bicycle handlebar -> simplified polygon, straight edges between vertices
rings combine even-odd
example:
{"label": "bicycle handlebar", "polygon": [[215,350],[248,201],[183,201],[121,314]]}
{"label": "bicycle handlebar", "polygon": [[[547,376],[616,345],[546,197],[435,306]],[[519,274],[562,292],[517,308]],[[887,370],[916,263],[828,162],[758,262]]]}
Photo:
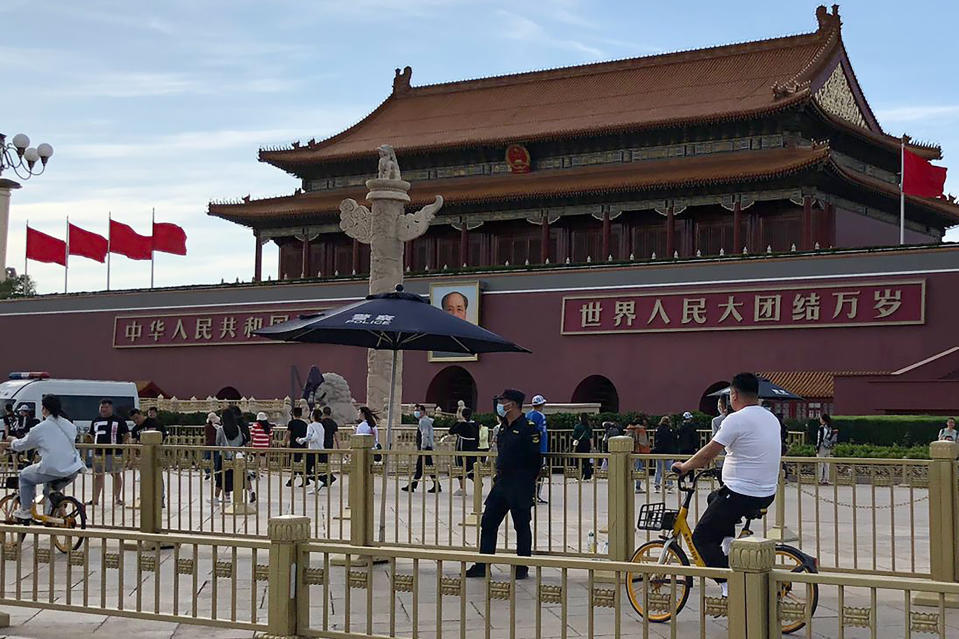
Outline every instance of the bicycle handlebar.
{"label": "bicycle handlebar", "polygon": [[685,492],[691,492],[695,490],[696,485],[700,479],[712,477],[719,479],[721,483],[721,469],[717,468],[712,468],[696,472],[692,471],[684,474],[678,475],[677,480],[678,490]]}

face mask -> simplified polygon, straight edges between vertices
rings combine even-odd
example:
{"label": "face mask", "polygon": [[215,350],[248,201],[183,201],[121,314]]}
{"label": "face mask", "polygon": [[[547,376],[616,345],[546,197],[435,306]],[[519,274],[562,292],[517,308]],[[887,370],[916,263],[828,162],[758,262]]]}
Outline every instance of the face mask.
{"label": "face mask", "polygon": [[507,412],[505,406],[502,404],[497,404],[496,409],[497,414],[501,417],[505,417]]}
{"label": "face mask", "polygon": [[419,418],[423,415],[422,414],[419,410],[413,412],[413,414],[415,418]]}

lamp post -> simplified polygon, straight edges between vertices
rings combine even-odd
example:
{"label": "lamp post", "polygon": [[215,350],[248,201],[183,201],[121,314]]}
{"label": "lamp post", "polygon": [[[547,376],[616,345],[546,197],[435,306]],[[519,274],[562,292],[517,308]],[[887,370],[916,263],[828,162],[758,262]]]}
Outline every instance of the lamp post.
{"label": "lamp post", "polygon": [[7,142],[5,136],[0,132],[0,281],[6,280],[6,252],[9,221],[9,207],[11,190],[20,188],[20,183],[1,177],[4,170],[11,169],[20,179],[25,180],[43,173],[48,162],[53,153],[53,147],[46,143],[39,144],[36,148],[30,146],[30,140],[27,135],[20,133],[14,136],[11,142]]}

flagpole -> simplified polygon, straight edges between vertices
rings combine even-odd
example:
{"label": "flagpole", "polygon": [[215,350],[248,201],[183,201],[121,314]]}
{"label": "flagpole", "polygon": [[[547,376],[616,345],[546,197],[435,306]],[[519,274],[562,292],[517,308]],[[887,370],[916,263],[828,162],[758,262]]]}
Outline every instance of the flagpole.
{"label": "flagpole", "polygon": [[112,221],[112,212],[108,212],[108,248],[106,258],[107,263],[107,267],[106,290],[109,291],[110,289],[110,268],[111,264],[110,251],[111,234],[110,229]]}
{"label": "flagpole", "polygon": [[64,276],[64,293],[67,293],[68,272],[70,236],[69,230],[69,215],[66,218],[65,261],[64,265],[65,269]]}
{"label": "flagpole", "polygon": [[904,186],[904,149],[905,135],[900,141],[900,159],[901,163],[900,182],[900,229],[899,244],[904,246],[905,242],[904,234],[905,228],[905,209]]}
{"label": "flagpole", "polygon": [[154,254],[155,256],[154,247],[153,228],[155,224],[155,208],[151,208],[151,272],[150,289],[154,288]]}
{"label": "flagpole", "polygon": [[[25,280],[28,273],[28,265],[29,259],[28,252],[25,248],[24,272]],[[25,226],[27,235],[29,234],[29,220],[26,220]]]}

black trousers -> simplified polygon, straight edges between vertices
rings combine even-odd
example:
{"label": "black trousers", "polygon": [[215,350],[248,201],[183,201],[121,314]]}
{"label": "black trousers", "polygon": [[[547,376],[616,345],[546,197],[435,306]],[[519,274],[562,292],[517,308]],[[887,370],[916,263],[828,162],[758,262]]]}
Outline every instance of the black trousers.
{"label": "black trousers", "polygon": [[[330,484],[333,480],[333,476],[332,472],[329,472],[329,466],[328,468],[328,472],[319,476],[317,480],[325,484]],[[317,463],[324,464],[329,464],[329,455],[326,453],[322,453],[317,456]]]}
{"label": "black trousers", "polygon": [[722,542],[725,537],[735,536],[735,527],[746,513],[767,507],[773,502],[775,495],[764,497],[754,497],[740,494],[732,491],[727,487],[723,486],[710,494],[707,499],[708,507],[700,518],[693,533],[693,543],[707,566],[714,567],[728,568],[728,557],[722,552]]}
{"label": "black trousers", "polygon": [[[423,473],[424,459],[426,465],[433,466],[433,460],[431,455],[418,455],[414,474],[412,484],[414,488],[418,485],[418,480],[422,478]],[[429,451],[434,450],[431,448],[424,448],[420,450]],[[436,481],[436,475],[431,475],[432,479]]]}
{"label": "black trousers", "polygon": [[499,527],[509,512],[516,535],[517,554],[521,556],[531,556],[532,545],[531,518],[532,503],[535,487],[535,475],[526,478],[496,479],[486,500],[481,522],[480,554],[495,554],[496,542]]}
{"label": "black trousers", "polygon": [[[583,480],[590,480],[593,474],[593,467],[592,458],[579,458],[581,474]],[[577,443],[574,450],[578,453],[586,454],[591,452],[591,441],[584,439]]]}

